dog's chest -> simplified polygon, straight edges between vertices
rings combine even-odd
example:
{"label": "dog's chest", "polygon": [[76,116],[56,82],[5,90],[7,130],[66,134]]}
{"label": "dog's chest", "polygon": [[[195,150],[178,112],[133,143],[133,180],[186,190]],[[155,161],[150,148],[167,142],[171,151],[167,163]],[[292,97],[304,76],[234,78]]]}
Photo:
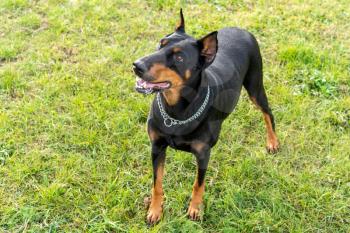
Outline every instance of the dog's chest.
{"label": "dog's chest", "polygon": [[165,138],[170,147],[176,149],[189,152],[191,151],[191,141],[187,140],[183,137],[179,136],[169,136]]}

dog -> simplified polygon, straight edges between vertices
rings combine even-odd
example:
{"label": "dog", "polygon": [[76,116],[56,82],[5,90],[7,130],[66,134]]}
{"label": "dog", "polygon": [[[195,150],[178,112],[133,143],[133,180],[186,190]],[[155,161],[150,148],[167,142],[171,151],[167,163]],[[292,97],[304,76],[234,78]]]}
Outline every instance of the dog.
{"label": "dog", "polygon": [[145,94],[157,93],[153,101],[147,122],[147,128],[152,150],[151,154],[153,169],[153,185],[147,217],[147,223],[153,224],[159,221],[162,215],[163,192],[162,181],[167,146],[180,150],[193,153],[197,163],[197,172],[187,213],[190,219],[197,221],[200,217],[200,208],[202,204],[205,183],[204,179],[209,160],[211,148],[217,143],[223,121],[233,110],[239,98],[242,86],[246,89],[252,102],[262,111],[267,133],[267,152],[274,153],[278,151],[279,143],[275,131],[274,118],[269,106],[263,83],[262,59],[257,41],[253,35],[247,31],[236,27],[230,27],[212,32],[198,40],[186,34],[184,16],[181,8],[179,21],[174,32],[161,39],[156,52],[136,60],[133,64],[133,70],[137,77],[135,89],[139,92]]}

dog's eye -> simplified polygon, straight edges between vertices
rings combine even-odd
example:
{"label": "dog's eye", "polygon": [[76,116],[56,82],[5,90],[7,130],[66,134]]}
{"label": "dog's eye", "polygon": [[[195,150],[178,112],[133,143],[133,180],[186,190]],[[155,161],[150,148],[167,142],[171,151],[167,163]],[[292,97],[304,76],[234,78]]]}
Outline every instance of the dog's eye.
{"label": "dog's eye", "polygon": [[173,56],[176,58],[174,59],[178,62],[181,62],[181,64],[184,60],[182,56],[177,54]]}

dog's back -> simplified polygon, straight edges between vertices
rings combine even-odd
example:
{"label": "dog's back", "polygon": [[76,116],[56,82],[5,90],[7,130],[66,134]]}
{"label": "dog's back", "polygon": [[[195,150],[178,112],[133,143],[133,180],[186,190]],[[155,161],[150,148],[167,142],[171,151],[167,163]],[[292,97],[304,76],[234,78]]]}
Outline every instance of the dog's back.
{"label": "dog's back", "polygon": [[230,27],[219,30],[217,38],[218,42],[218,50],[214,61],[205,71],[210,81],[212,87],[216,89],[219,94],[216,101],[216,106],[219,110],[227,113],[231,112],[237,103],[244,80],[247,73],[248,69],[262,69],[261,58],[258,45],[255,38],[249,32],[239,28],[233,27]]}

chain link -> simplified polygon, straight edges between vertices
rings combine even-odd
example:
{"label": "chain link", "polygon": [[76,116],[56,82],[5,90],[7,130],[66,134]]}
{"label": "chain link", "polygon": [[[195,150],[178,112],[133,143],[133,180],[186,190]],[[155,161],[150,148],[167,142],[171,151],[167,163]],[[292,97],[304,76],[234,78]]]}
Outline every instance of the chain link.
{"label": "chain link", "polygon": [[164,125],[167,127],[170,127],[174,125],[181,125],[186,124],[193,121],[199,117],[201,115],[209,101],[210,93],[210,88],[208,85],[207,94],[203,103],[196,113],[187,119],[185,120],[178,120],[173,118],[167,114],[164,108],[161,100],[160,93],[157,94],[157,101],[160,112],[162,117],[164,121]]}

